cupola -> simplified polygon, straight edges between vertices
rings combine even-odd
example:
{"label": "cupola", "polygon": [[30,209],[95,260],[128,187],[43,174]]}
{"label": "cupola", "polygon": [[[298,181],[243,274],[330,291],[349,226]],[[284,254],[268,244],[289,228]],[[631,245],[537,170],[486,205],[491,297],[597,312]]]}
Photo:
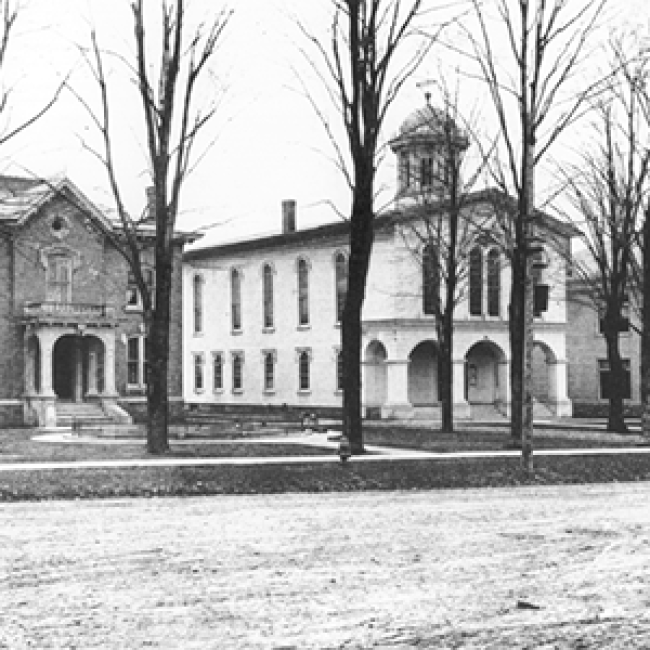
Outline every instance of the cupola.
{"label": "cupola", "polygon": [[430,94],[426,93],[426,104],[414,110],[403,122],[396,137],[390,143],[391,148],[398,158],[398,172],[396,202],[400,204],[418,202],[429,202],[442,199],[447,195],[452,171],[454,168],[458,169],[463,154],[469,143],[467,136],[458,127],[449,112],[433,107],[430,102]]}

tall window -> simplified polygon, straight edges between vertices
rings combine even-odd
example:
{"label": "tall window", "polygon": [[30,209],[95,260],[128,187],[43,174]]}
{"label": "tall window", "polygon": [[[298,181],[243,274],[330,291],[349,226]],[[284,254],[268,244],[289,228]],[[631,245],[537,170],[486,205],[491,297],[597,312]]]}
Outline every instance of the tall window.
{"label": "tall window", "polygon": [[243,354],[239,352],[232,354],[232,390],[235,392],[241,392],[243,389]]}
{"label": "tall window", "polygon": [[431,188],[433,184],[434,166],[432,157],[425,157],[420,159],[420,183],[422,189],[426,189]]}
{"label": "tall window", "polygon": [[348,270],[347,259],[343,253],[337,253],[335,260],[335,279],[336,301],[336,317],[338,323],[342,321],[347,291],[348,277]]}
{"label": "tall window", "polygon": [[204,368],[205,362],[204,355],[199,353],[194,355],[194,392],[199,393],[203,391],[204,387]]}
{"label": "tall window", "polygon": [[336,391],[343,391],[343,355],[342,351],[338,351],[336,357]]}
{"label": "tall window", "polygon": [[223,390],[223,353],[213,353],[213,391],[219,391]]}
{"label": "tall window", "polygon": [[300,391],[310,391],[310,354],[308,350],[304,350],[299,353],[298,362],[299,386]]}
{"label": "tall window", "polygon": [[274,327],[274,305],[273,270],[270,264],[265,264],[263,268],[263,318],[264,328],[270,329]]}
{"label": "tall window", "polygon": [[232,269],[231,274],[231,307],[232,329],[238,332],[242,327],[242,314],[241,291],[241,272],[237,269]]}
{"label": "tall window", "polygon": [[499,316],[500,312],[500,276],[501,268],[499,250],[493,249],[489,251],[487,258],[487,307],[489,316]]}
{"label": "tall window", "polygon": [[399,158],[399,176],[400,190],[405,191],[410,187],[411,183],[411,174],[412,176],[410,158],[408,153],[402,153]]}
{"label": "tall window", "polygon": [[470,315],[482,315],[483,290],[483,258],[482,251],[478,246],[471,250],[469,258],[469,309]]}
{"label": "tall window", "polygon": [[307,261],[302,258],[298,260],[297,270],[298,278],[298,305],[299,325],[309,325],[309,270]]}
{"label": "tall window", "polygon": [[275,388],[275,353],[271,351],[263,353],[264,377],[264,391],[273,391]]}
{"label": "tall window", "polygon": [[[598,363],[599,367],[600,385],[600,395],[601,399],[608,399],[611,397],[612,389],[612,381],[609,362],[606,360],[599,360]],[[629,359],[623,359],[622,361],[624,373],[622,391],[622,397],[625,399],[631,399],[631,386],[630,363]]]}
{"label": "tall window", "polygon": [[437,252],[435,248],[432,244],[427,244],[424,249],[422,255],[422,272],[423,276],[422,280],[423,288],[423,310],[424,314],[435,314],[435,308],[439,293],[440,274],[439,271],[439,262]]}
{"label": "tall window", "polygon": [[66,255],[56,254],[49,256],[48,260],[47,275],[47,300],[51,302],[62,303],[67,303],[71,302],[72,275],[72,258]]}
{"label": "tall window", "polygon": [[204,280],[201,275],[195,275],[193,279],[193,292],[194,314],[194,333],[199,334],[203,332],[203,294]]}
{"label": "tall window", "polygon": [[127,339],[127,385],[132,388],[143,388],[146,384],[146,372],[148,357],[148,347],[146,338],[142,336],[132,336]]}

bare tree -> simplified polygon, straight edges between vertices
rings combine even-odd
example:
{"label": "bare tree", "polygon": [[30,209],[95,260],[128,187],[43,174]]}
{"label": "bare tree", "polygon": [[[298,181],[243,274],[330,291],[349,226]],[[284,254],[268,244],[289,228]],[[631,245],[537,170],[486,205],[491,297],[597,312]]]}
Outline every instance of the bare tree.
{"label": "bare tree", "polygon": [[619,346],[620,333],[630,328],[629,313],[630,303],[641,302],[636,290],[640,285],[635,279],[635,251],[650,179],[650,148],[647,144],[648,125],[639,93],[639,81],[643,76],[643,69],[638,63],[626,60],[619,43],[612,43],[614,75],[606,95],[601,98],[595,108],[597,119],[591,150],[582,153],[580,164],[566,171],[567,192],[578,216],[584,223],[584,243],[587,254],[584,262],[573,265],[583,284],[589,288],[587,294],[600,314],[600,328],[607,345],[609,407],[608,430],[622,432],[627,430],[624,417],[625,379],[626,374]]}
{"label": "bare tree", "polygon": [[[327,49],[318,38],[303,30],[320,56],[324,67],[313,63],[342,119],[348,144],[350,164],[345,164],[346,156],[336,142],[329,125],[325,123],[331,141],[335,145],[339,162],[351,191],[350,236],[350,249],[348,265],[348,284],[341,328],[343,369],[343,433],[349,440],[353,453],[363,453],[361,398],[361,320],[369,265],[374,238],[375,196],[375,182],[381,129],[388,111],[406,80],[410,78],[430,48],[436,37],[416,30],[416,23],[422,8],[422,0],[332,0],[333,16],[330,30],[331,50]],[[420,41],[413,54],[400,61],[396,54],[411,36],[416,36]]]}
{"label": "bare tree", "polygon": [[[536,240],[535,175],[540,163],[558,137],[580,116],[584,103],[599,87],[599,82],[586,86],[582,83],[569,102],[561,101],[560,91],[575,79],[590,36],[593,32],[606,0],[586,2],[576,9],[564,0],[519,0],[514,9],[511,0],[495,0],[499,23],[506,33],[498,35],[492,27],[485,4],[477,0],[472,0],[479,28],[477,37],[468,29],[474,59],[480,68],[480,76],[486,83],[494,106],[505,153],[505,165],[494,169],[494,178],[504,192],[513,191],[517,201],[517,213],[510,225],[512,278],[509,318],[511,350],[511,398],[512,404],[511,435],[522,447],[522,465],[531,472],[533,465],[532,353],[533,343],[533,285],[531,261],[538,248]],[[512,65],[500,68],[497,48],[502,42],[507,44]],[[510,118],[516,109],[518,121]]]}
{"label": "bare tree", "polygon": [[[143,315],[148,339],[147,390],[147,448],[150,453],[160,454],[168,452],[168,423],[169,419],[168,376],[170,330],[170,304],[173,264],[180,243],[175,230],[183,184],[191,168],[193,148],[200,133],[216,111],[215,102],[202,109],[194,107],[200,80],[206,76],[232,12],[216,10],[211,21],[192,30],[187,26],[186,3],[182,0],[172,3],[162,0],[158,68],[154,66],[148,50],[154,41],[146,36],[144,0],[135,0],[131,3],[134,31],[135,61],[131,63],[122,59],[133,76],[139,92],[151,177],[153,215],[145,215],[145,219],[134,219],[127,211],[119,184],[114,142],[105,59],[94,30],[91,35],[92,47],[88,60],[101,95],[101,114],[97,115],[79,93],[74,93],[87,109],[102,138],[102,153],[95,153],[105,167],[121,225],[121,233],[112,239],[129,265],[142,299]],[[154,281],[148,278],[148,254],[154,266]]]}

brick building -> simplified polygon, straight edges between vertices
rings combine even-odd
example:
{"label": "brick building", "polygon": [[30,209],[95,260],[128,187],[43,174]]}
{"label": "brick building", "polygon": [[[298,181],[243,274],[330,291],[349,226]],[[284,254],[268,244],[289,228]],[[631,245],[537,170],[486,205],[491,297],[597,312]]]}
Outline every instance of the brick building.
{"label": "brick building", "polygon": [[[138,292],[131,284],[127,264],[114,244],[121,228],[99,210],[68,179],[49,181],[0,176],[0,261],[0,344],[3,352],[0,364],[0,425],[26,424],[48,427],[64,424],[74,417],[129,422],[144,408],[145,335]],[[172,304],[172,348],[170,374],[170,399],[180,405],[182,396],[181,348],[182,344],[182,287],[181,276],[182,248],[186,239],[180,237],[175,259]],[[144,254],[153,230],[144,226],[141,230]]]}
{"label": "brick building", "polygon": [[[284,202],[281,234],[186,252],[184,259],[185,402],[207,410],[288,406],[303,410],[339,410],[342,402],[341,383],[340,322],[346,284],[349,226],[343,222],[302,230],[298,229],[295,202]],[[438,410],[438,348],[423,262],[427,254],[414,233],[423,214],[416,200],[425,189],[431,197],[440,189],[440,199],[429,203],[427,209],[444,213],[444,191],[436,186],[436,170],[442,168],[439,131],[441,115],[428,104],[408,117],[391,146],[400,162],[396,209],[375,219],[375,237],[363,314],[363,401],[367,414],[385,417],[435,417]],[[457,417],[469,417],[474,410],[507,412],[510,404],[509,375],[508,299],[511,279],[502,241],[484,234],[498,232],[497,221],[504,219],[503,206],[513,207],[509,199],[492,189],[469,196],[461,219],[470,227],[480,221],[468,257],[466,279],[455,315],[454,366],[454,407]],[[572,406],[567,394],[566,307],[566,258],[573,230],[548,216],[539,213],[538,234],[544,242],[543,270],[537,279],[540,293],[549,299],[535,317],[535,398],[546,406],[549,414],[570,415]]]}

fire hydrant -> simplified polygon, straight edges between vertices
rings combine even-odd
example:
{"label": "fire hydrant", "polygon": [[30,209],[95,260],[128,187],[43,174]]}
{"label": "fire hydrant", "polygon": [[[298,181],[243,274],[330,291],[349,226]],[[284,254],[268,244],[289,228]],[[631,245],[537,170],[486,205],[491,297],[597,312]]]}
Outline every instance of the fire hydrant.
{"label": "fire hydrant", "polygon": [[344,434],[340,439],[338,451],[338,454],[342,463],[346,463],[350,458],[352,456],[350,443],[347,437]]}

